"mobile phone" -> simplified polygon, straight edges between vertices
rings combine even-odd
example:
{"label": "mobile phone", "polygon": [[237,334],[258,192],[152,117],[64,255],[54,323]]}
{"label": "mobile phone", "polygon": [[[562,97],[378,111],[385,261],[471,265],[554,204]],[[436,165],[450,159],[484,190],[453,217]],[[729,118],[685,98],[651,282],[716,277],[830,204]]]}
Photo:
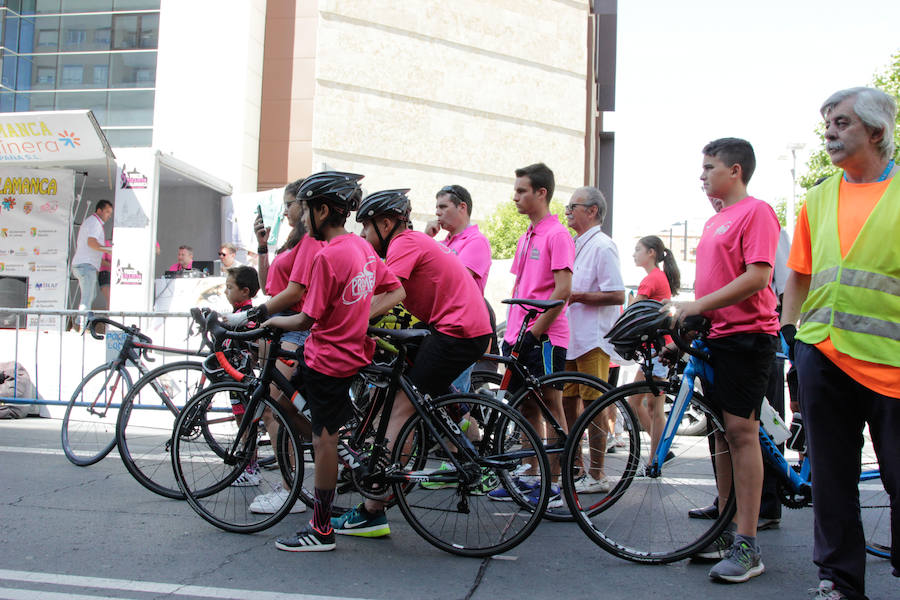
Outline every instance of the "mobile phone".
{"label": "mobile phone", "polygon": [[262,220],[263,222],[263,217],[262,213],[261,206],[258,204],[256,208],[256,212],[261,222]]}

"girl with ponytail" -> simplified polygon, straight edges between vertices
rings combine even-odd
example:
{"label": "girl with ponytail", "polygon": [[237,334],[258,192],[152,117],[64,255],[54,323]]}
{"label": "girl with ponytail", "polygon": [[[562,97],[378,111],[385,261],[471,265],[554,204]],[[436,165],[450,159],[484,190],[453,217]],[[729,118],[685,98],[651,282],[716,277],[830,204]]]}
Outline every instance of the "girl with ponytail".
{"label": "girl with ponytail", "polygon": [[[656,300],[664,303],[670,300],[673,294],[677,294],[680,287],[680,272],[671,251],[665,247],[659,236],[645,236],[637,242],[633,256],[636,265],[645,269],[647,274],[639,285],[635,301],[646,299]],[[638,417],[643,429],[649,433],[651,440],[650,456],[654,455],[665,424],[664,403],[664,395],[645,394],[628,399]],[[668,374],[668,368],[660,363],[658,357],[653,359],[653,375],[655,379],[664,379]],[[635,381],[644,380],[643,372],[639,369]],[[658,266],[660,262],[664,263],[661,271]],[[665,460],[673,456],[671,451]]]}

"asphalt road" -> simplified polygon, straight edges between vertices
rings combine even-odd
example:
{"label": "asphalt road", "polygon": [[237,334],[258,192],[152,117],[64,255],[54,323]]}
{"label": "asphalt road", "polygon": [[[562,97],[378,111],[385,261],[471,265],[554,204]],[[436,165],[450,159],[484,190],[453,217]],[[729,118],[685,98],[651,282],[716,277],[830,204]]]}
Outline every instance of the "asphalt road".
{"label": "asphalt road", "polygon": [[[527,541],[504,556],[483,560],[454,557],[431,547],[410,529],[396,510],[389,513],[393,534],[382,540],[339,538],[336,552],[311,554],[277,552],[273,538],[297,528],[310,514],[292,515],[268,531],[252,535],[227,534],[211,526],[194,514],[186,503],[158,498],[134,482],[114,453],[93,467],[80,468],[69,463],[59,449],[59,420],[0,421],[0,598],[28,599],[273,598],[320,600],[327,598],[387,599],[415,598],[496,600],[510,598],[805,598],[817,582],[812,556],[812,510],[785,511],[781,529],[759,533],[767,573],[743,585],[712,584],[706,575],[710,565],[686,561],[658,567],[633,564],[608,555],[587,539],[575,524],[543,522]],[[868,557],[868,593],[873,600],[900,598],[900,581],[891,576],[888,561]]]}

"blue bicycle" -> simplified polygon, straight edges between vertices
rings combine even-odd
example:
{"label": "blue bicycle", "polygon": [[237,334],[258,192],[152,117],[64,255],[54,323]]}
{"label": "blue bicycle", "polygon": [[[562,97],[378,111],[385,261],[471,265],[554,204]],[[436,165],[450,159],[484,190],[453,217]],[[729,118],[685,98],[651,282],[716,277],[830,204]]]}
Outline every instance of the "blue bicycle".
{"label": "blue bicycle", "polygon": [[[689,519],[688,510],[711,504],[718,495],[716,471],[731,468],[727,449],[717,452],[714,437],[725,432],[720,410],[696,391],[698,380],[704,388],[713,382],[708,349],[701,339],[686,343],[687,327],[671,330],[664,314],[649,324],[634,320],[635,311],[628,310],[609,334],[621,355],[639,362],[646,380],[618,387],[595,401],[571,427],[564,456],[568,462],[562,468],[564,493],[579,526],[595,543],[620,558],[642,563],[661,564],[688,558],[711,543],[723,531],[735,514],[735,497],[732,487],[716,519]],[[650,439],[635,422],[623,424],[624,433],[632,438],[626,447],[631,450],[619,473],[605,473],[616,481],[610,492],[593,494],[577,493],[572,475],[575,457],[590,450],[590,441],[604,425],[603,413],[616,406],[627,419],[630,412],[621,410],[634,397],[663,394],[674,395],[674,401],[655,453],[649,455]],[[888,503],[876,464],[864,465],[860,482],[861,504],[869,551],[879,556],[890,556],[890,524]],[[778,472],[778,493],[783,506],[800,509],[812,503],[809,460],[803,455],[797,465],[791,465],[762,425],[758,434],[765,462]],[[660,353],[667,333],[689,358],[681,374],[672,368],[668,380],[653,380],[651,359]],[[688,436],[677,433],[688,406],[706,417],[706,435]],[[661,305],[652,301],[653,305],[643,308],[646,316],[658,312]],[[703,330],[703,325],[692,325],[690,330]]]}

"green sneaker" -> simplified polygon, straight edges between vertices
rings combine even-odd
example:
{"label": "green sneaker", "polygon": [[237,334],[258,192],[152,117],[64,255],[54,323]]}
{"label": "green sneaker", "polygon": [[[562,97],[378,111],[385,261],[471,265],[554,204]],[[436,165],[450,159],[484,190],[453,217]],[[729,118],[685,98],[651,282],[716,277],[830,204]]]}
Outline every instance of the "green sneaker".
{"label": "green sneaker", "polygon": [[[426,482],[421,482],[420,486],[425,489],[430,490],[437,490],[457,487],[457,482],[443,481],[428,481]],[[454,467],[450,464],[446,462],[442,462],[440,466],[431,473],[434,474],[448,474],[455,473]]]}
{"label": "green sneaker", "polygon": [[765,571],[758,549],[754,548],[746,541],[742,539],[737,539],[727,555],[709,571],[709,577],[713,579],[733,583],[741,583],[761,574]]}
{"label": "green sneaker", "polygon": [[384,511],[377,513],[370,513],[365,509],[364,504],[360,504],[340,516],[331,518],[331,524],[336,534],[364,537],[382,537],[390,534],[390,528]]}

